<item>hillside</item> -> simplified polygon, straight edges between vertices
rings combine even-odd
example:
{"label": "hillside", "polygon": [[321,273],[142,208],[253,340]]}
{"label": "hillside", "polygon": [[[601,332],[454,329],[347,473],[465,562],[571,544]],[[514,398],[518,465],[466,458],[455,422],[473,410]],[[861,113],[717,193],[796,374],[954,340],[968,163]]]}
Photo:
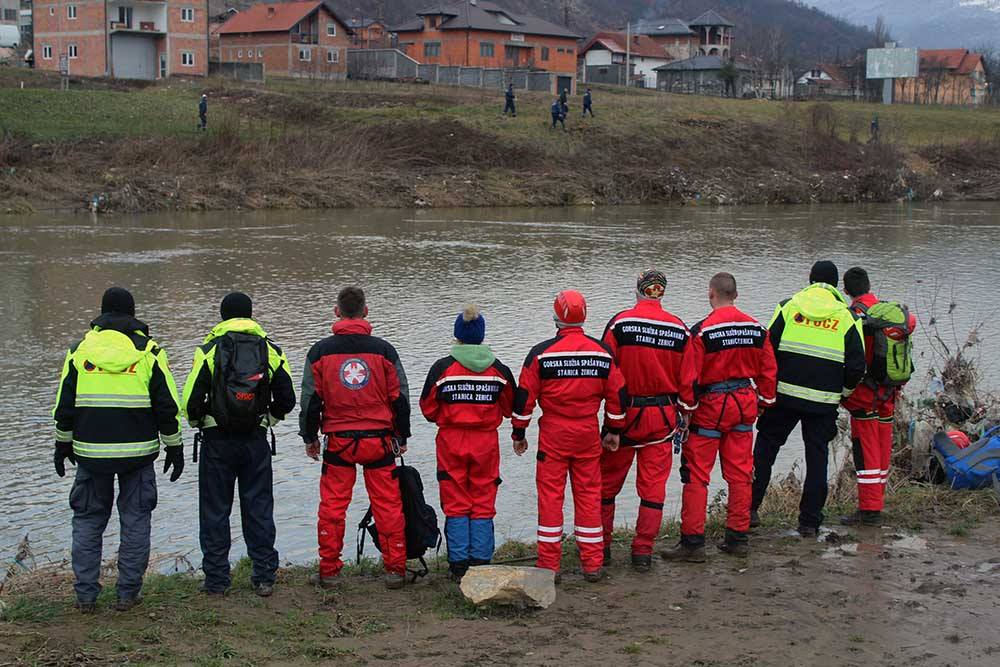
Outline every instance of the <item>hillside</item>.
{"label": "hillside", "polygon": [[988,44],[995,49],[1000,49],[1000,0],[806,0],[812,5],[853,22],[869,25],[880,15],[886,19],[894,37],[905,45],[927,48],[965,48],[976,49]]}
{"label": "hillside", "polygon": [[[790,58],[800,64],[847,54],[873,45],[870,31],[795,0],[493,0],[514,12],[534,14],[561,24],[566,23],[583,36],[602,28],[623,27],[628,19],[675,17],[690,21],[709,9],[718,11],[737,25],[737,47],[745,49],[776,41]],[[391,25],[412,18],[416,12],[432,4],[429,0],[332,0],[344,18],[383,15]],[[226,7],[239,7],[253,4],[254,0],[211,0],[212,13],[219,13]],[[984,2],[994,0],[966,0]]]}

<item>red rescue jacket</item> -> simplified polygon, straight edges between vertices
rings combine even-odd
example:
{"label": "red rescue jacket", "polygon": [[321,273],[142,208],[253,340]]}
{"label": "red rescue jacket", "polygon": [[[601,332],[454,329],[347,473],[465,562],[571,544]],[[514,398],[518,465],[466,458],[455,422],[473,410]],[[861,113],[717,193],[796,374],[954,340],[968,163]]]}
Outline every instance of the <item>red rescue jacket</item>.
{"label": "red rescue jacket", "polygon": [[693,423],[709,428],[727,430],[738,424],[751,424],[757,419],[757,401],[765,405],[774,404],[776,397],[777,365],[767,328],[732,305],[714,309],[711,314],[692,328],[692,341],[684,355],[679,400],[684,410],[695,411]]}
{"label": "red rescue jacket", "polygon": [[451,355],[436,362],[428,373],[420,399],[420,407],[427,420],[435,423],[441,428],[457,428],[491,430],[495,431],[501,424],[503,419],[511,416],[516,384],[512,371],[498,360],[482,372],[475,372],[465,367]]}
{"label": "red rescue jacket", "polygon": [[658,300],[640,300],[634,307],[617,314],[609,321],[602,340],[612,351],[625,379],[629,394],[626,410],[625,427],[622,434],[622,445],[639,446],[664,443],[669,440],[676,426],[677,418],[675,405],[679,386],[682,358],[690,336],[687,328],[681,320],[664,309]]}
{"label": "red rescue jacket", "polygon": [[624,425],[625,416],[623,406],[627,398],[624,379],[609,349],[599,341],[584,334],[582,327],[566,327],[559,330],[556,337],[536,345],[528,354],[521,372],[515,397],[512,419],[514,439],[523,439],[525,430],[530,422],[536,403],[541,407],[543,415],[539,422],[542,429],[557,434],[560,427],[571,433],[598,431],[597,413],[603,400],[605,404],[605,425],[610,431],[618,433]]}
{"label": "red rescue jacket", "polygon": [[405,441],[410,435],[410,411],[407,379],[396,350],[385,340],[371,335],[372,325],[364,320],[340,320],[332,326],[333,335],[316,343],[309,351],[303,374],[300,434],[307,443],[315,440],[320,429],[326,434],[350,431],[387,431]]}

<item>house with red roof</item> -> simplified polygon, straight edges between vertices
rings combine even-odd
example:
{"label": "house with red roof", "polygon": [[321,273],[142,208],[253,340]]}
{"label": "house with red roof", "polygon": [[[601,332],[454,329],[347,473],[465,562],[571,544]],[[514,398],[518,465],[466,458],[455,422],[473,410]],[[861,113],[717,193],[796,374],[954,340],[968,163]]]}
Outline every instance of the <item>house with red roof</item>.
{"label": "house with red roof", "polygon": [[817,63],[807,70],[801,73],[796,80],[795,89],[796,97],[803,98],[836,97],[855,97],[856,88],[851,81],[850,76],[846,74],[840,66],[830,63]]}
{"label": "house with red roof", "polygon": [[321,1],[280,2],[257,4],[235,14],[216,29],[217,47],[213,45],[213,51],[222,63],[263,63],[265,75],[343,79],[347,74],[347,50],[352,44],[352,31],[329,4]]}
{"label": "house with red roof", "polygon": [[965,49],[920,49],[919,54],[919,76],[915,79],[895,79],[894,101],[898,103],[960,105],[974,106],[986,102],[988,95],[988,72],[986,62],[982,55]]}
{"label": "house with red roof", "polygon": [[[648,35],[604,31],[596,33],[580,50],[585,81],[589,83],[607,83],[617,85],[625,85],[627,79],[636,87],[656,88],[656,68],[666,64],[673,60],[664,47]],[[630,72],[626,76],[625,69],[626,59],[628,60]]]}

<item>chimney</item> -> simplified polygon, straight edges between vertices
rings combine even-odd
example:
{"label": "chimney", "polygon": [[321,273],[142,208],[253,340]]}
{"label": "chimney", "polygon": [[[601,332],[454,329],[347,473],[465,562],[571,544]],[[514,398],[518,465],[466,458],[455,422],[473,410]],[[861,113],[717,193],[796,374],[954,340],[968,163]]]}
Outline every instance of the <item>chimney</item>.
{"label": "chimney", "polygon": [[275,7],[271,6],[268,6],[267,11],[267,18],[273,18],[275,15]]}

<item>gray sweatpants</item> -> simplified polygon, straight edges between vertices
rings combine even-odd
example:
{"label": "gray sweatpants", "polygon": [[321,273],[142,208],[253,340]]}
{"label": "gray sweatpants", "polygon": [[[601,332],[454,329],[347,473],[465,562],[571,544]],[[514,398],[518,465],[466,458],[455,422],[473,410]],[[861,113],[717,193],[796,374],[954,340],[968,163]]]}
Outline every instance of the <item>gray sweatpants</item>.
{"label": "gray sweatpants", "polygon": [[118,578],[117,589],[119,598],[134,598],[139,594],[144,574],[148,566],[150,550],[151,513],[157,503],[156,477],[153,464],[149,464],[125,473],[95,473],[78,464],[75,479],[70,495],[70,505],[74,513],[72,521],[72,561],[77,599],[83,602],[95,601],[102,588],[99,582],[102,559],[103,534],[109,521],[114,500],[114,479],[117,475],[119,489],[117,503],[120,522],[120,543],[118,557]]}

